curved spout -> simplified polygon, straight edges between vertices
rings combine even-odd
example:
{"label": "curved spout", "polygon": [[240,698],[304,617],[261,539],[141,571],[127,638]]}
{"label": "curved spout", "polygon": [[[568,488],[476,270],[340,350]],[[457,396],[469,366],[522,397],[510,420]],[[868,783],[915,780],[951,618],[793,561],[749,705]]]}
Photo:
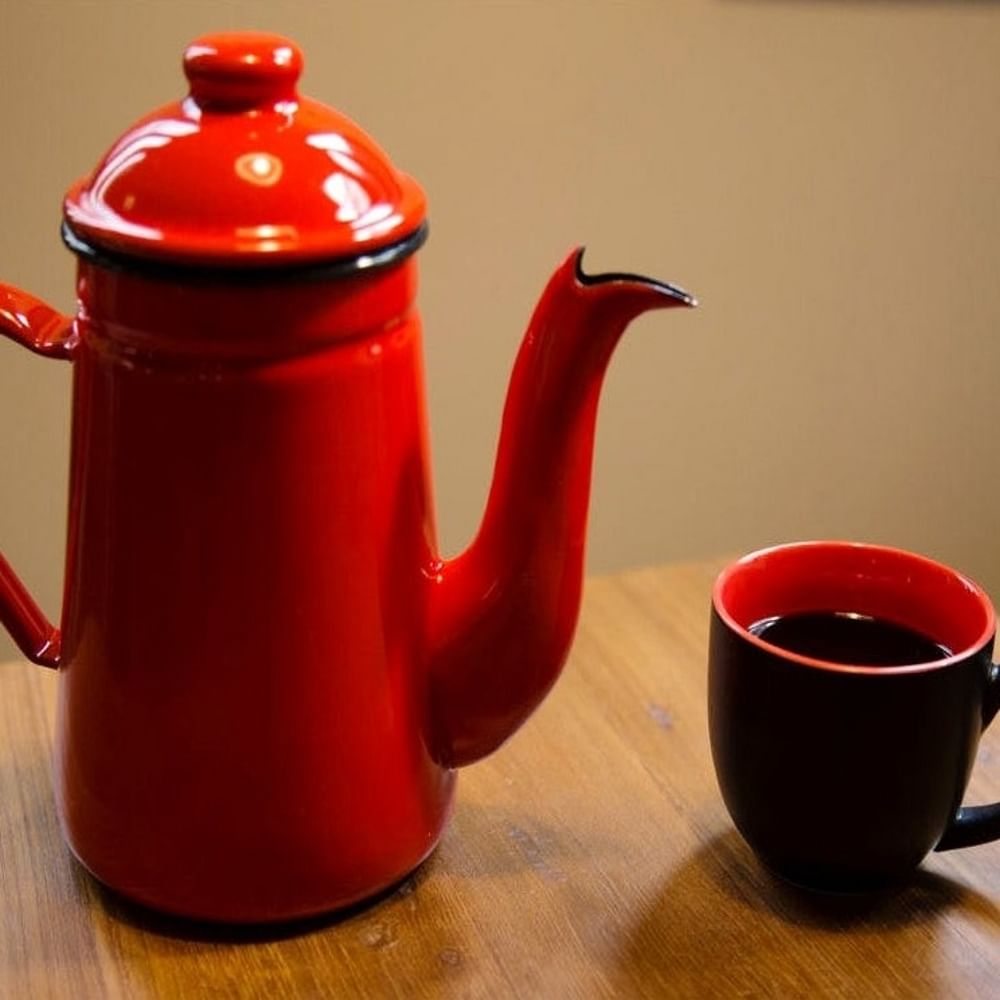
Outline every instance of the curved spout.
{"label": "curved spout", "polygon": [[558,677],[571,641],[579,609],[595,423],[600,387],[613,350],[628,322],[649,309],[696,304],[692,296],[670,285],[628,274],[585,275],[581,269],[582,249],[577,250],[555,271],[536,308],[516,360],[505,407],[493,481],[480,530],[470,547],[456,558],[430,567],[428,611],[430,740],[437,759],[451,767],[469,763],[497,748],[532,712]]}

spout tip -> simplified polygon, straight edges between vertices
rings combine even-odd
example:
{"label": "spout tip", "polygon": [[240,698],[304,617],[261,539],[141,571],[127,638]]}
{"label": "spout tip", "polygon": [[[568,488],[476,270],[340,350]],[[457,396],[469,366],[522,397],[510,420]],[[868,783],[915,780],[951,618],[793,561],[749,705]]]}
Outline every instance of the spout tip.
{"label": "spout tip", "polygon": [[675,285],[666,282],[629,272],[608,272],[600,274],[586,274],[582,265],[585,248],[581,246],[573,253],[576,278],[581,285],[592,286],[613,282],[637,283],[648,287],[672,300],[674,304],[691,308],[697,307],[699,303],[696,296]]}

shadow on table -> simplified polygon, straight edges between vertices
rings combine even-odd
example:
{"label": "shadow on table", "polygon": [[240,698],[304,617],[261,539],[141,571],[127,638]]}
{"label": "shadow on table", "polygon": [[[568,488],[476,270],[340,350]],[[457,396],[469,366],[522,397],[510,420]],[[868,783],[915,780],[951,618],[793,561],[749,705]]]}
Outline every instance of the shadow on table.
{"label": "shadow on table", "polygon": [[[94,880],[78,865],[80,878],[86,880],[88,892],[112,922],[169,938],[193,942],[232,944],[286,940],[331,928],[356,920],[374,916],[413,895],[440,861],[440,852],[447,844],[445,869],[468,882],[505,880],[529,871],[546,883],[558,884],[570,880],[569,872],[586,860],[583,847],[562,828],[556,828],[514,809],[465,802],[457,809],[439,847],[416,870],[386,890],[351,907],[308,919],[272,924],[239,925],[205,922],[167,915],[138,904]],[[609,841],[600,848],[609,855],[617,852],[617,846]],[[474,844],[486,845],[484,850],[473,849]],[[589,842],[587,850],[594,851],[596,846]]]}
{"label": "shadow on table", "polygon": [[[622,992],[639,996],[805,995],[820,992],[855,995],[859,982],[875,992],[881,987],[892,994],[925,995],[939,983],[940,963],[936,946],[942,921],[948,913],[964,915],[987,927],[989,936],[1000,932],[1000,909],[992,900],[967,887],[926,870],[918,870],[909,882],[881,893],[842,895],[813,893],[786,883],[766,871],[734,830],[716,837],[672,873],[624,937],[615,972]],[[947,976],[961,975],[961,970],[947,969]]]}
{"label": "shadow on table", "polygon": [[385,890],[353,906],[308,918],[272,923],[242,925],[202,921],[165,914],[129,900],[100,883],[81,870],[81,878],[87,878],[91,892],[107,916],[134,929],[182,941],[221,944],[262,943],[287,940],[327,929],[366,915],[391,899],[406,897],[414,892],[433,862],[433,855],[416,870]]}
{"label": "shadow on table", "polygon": [[130,902],[88,878],[83,891],[88,897],[109,980],[125,984],[126,995],[200,997],[211,983],[211,995],[232,1000],[270,1000],[277,997],[396,996],[396,983],[420,980],[428,996],[446,992],[464,979],[469,948],[460,926],[435,918],[435,909],[417,889],[436,864],[433,857],[402,882],[364,904],[321,917],[278,924],[237,926],[209,923],[168,916]]}

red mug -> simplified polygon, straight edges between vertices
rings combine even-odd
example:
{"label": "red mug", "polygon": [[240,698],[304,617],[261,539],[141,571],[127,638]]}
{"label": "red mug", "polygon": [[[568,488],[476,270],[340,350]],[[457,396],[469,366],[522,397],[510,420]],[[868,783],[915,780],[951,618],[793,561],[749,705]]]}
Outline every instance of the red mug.
{"label": "red mug", "polygon": [[456,769],[494,750],[523,722],[555,682],[573,634],[579,604],[594,425],[601,381],[615,344],[630,320],[648,309],[692,304],[691,297],[667,284],[624,274],[586,276],[575,251],[552,276],[531,321],[512,376],[487,512],[475,541],[454,560],[439,557],[431,506],[415,253],[426,236],[424,194],[354,122],[297,92],[302,56],[292,42],[269,35],[229,34],[198,39],[184,54],[190,94],[140,120],[119,139],[93,173],[69,189],[63,239],[78,256],[77,315],[66,318],[23,291],[0,285],[0,332],[41,354],[71,361],[74,369],[69,520],[64,604],[59,628],[49,622],[0,556],[0,618],[29,658],[60,671],[56,769],[58,809],[68,845],[98,879],[136,901],[185,916],[226,921],[284,920],[348,905],[399,880],[434,849],[452,804]]}
{"label": "red mug", "polygon": [[978,844],[1000,837],[1000,805],[961,806],[981,733],[1000,708],[1000,679],[991,659],[996,625],[992,605],[982,589],[958,572],[922,556],[883,546],[840,542],[805,542],[774,547],[750,554],[723,570],[714,587],[709,650],[709,717],[712,754],[723,799],[738,830],[768,868],[798,885],[841,892],[888,885],[910,873],[931,852]]}

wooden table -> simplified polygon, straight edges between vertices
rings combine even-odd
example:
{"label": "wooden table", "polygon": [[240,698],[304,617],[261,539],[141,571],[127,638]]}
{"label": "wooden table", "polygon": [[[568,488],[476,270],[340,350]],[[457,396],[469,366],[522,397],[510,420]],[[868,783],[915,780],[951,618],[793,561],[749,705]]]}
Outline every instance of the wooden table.
{"label": "wooden table", "polygon": [[[48,762],[55,677],[25,663],[0,667],[0,998],[20,998],[214,997],[539,997],[902,996],[993,997],[1000,991],[1000,844],[931,858],[911,884],[890,894],[870,898],[813,897],[773,880],[757,863],[732,828],[717,793],[706,735],[705,664],[708,598],[718,561],[645,570],[589,581],[577,639],[565,675],[540,711],[507,747],[462,775],[455,817],[436,854],[393,894],[357,912],[289,928],[250,931],[197,926],[140,911],[110,896],[81,871],[62,846],[54,812]],[[971,793],[975,799],[1000,798],[1000,726],[984,738]]]}

